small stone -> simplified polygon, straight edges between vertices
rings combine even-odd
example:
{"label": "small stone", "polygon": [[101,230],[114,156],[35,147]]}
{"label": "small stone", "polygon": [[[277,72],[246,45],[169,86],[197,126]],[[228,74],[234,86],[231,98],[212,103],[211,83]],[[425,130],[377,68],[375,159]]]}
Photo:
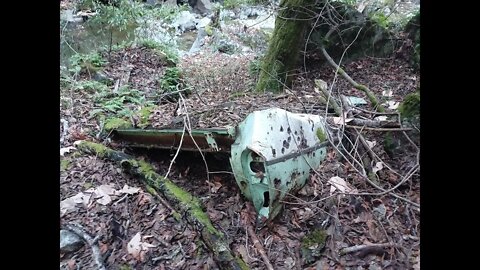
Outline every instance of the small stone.
{"label": "small stone", "polygon": [[84,243],[80,237],[76,234],[68,230],[60,230],[60,252],[65,253],[77,251],[79,249],[84,245]]}

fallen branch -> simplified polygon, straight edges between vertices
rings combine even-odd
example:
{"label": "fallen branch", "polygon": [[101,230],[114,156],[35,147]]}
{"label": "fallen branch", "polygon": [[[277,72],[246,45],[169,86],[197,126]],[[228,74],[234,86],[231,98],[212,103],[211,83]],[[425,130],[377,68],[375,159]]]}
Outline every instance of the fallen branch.
{"label": "fallen branch", "polygon": [[368,130],[384,132],[388,132],[403,131],[409,131],[413,129],[409,128],[379,128],[367,127],[351,125],[345,125],[346,128],[351,128]]}
{"label": "fallen branch", "polygon": [[207,214],[203,210],[203,206],[199,199],[178,186],[168,179],[156,173],[152,165],[144,161],[134,159],[133,157],[122,152],[116,151],[97,143],[83,141],[78,144],[77,148],[86,153],[94,154],[101,158],[118,162],[124,170],[131,174],[140,178],[146,185],[151,187],[163,195],[169,203],[192,223],[198,225],[200,230],[203,241],[213,254],[213,258],[221,269],[231,269],[240,270],[249,269],[242,259],[233,255],[229,247],[229,245],[224,234],[216,229],[213,225]]}
{"label": "fallen branch", "polygon": [[268,258],[264,249],[258,238],[255,233],[252,225],[248,224],[247,227],[248,234],[249,234],[256,249],[257,249],[261,256],[264,263],[265,263],[266,267],[268,270],[272,270],[274,269]]}
{"label": "fallen branch", "polygon": [[341,249],[340,251],[340,255],[344,255],[350,253],[357,252],[361,252],[360,256],[362,257],[370,253],[379,253],[384,252],[384,249],[388,247],[394,247],[399,246],[393,243],[384,243],[380,244],[372,244],[358,245]]}
{"label": "fallen branch", "polygon": [[315,80],[315,84],[319,89],[323,95],[319,96],[319,100],[326,105],[331,103],[332,107],[337,115],[340,116],[342,115],[342,110],[335,99],[331,96],[326,88],[322,86],[320,81],[319,80]]}
{"label": "fallen branch", "polygon": [[[382,105],[378,102],[378,100],[375,95],[367,86],[360,84],[355,81],[338,65],[335,62],[330,56],[325,49],[323,45],[320,46],[321,50],[328,63],[334,67],[342,77],[344,77],[349,83],[353,85],[353,87],[364,92],[367,96],[372,104],[372,106],[378,110],[380,112],[384,112],[385,110]],[[332,32],[333,33],[334,28],[331,29],[333,30],[331,30],[326,34],[324,39],[328,39],[328,38]]]}
{"label": "fallen branch", "polygon": [[97,237],[93,238],[80,226],[79,225],[67,224],[65,227],[69,230],[76,234],[80,237],[91,247],[93,259],[98,267],[99,270],[106,270],[105,265],[104,267],[103,262],[100,250],[96,242],[98,241]]}

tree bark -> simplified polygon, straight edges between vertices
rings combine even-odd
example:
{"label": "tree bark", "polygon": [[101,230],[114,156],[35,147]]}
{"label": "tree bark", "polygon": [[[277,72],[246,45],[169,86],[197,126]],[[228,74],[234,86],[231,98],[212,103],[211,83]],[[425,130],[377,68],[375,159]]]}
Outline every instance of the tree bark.
{"label": "tree bark", "polygon": [[300,47],[304,41],[304,33],[310,19],[315,16],[314,0],[282,0],[279,7],[279,12],[276,18],[275,27],[272,38],[269,43],[269,47],[266,55],[263,61],[256,88],[257,91],[264,91],[279,92],[283,91],[284,86],[291,87],[292,73],[294,69],[299,55]]}
{"label": "tree bark", "polygon": [[221,269],[225,269],[244,270],[249,268],[242,259],[233,255],[230,249],[227,241],[225,235],[214,227],[206,212],[203,210],[203,206],[200,200],[176,185],[171,181],[156,173],[154,167],[145,161],[137,160],[133,157],[122,152],[116,151],[97,143],[84,141],[76,145],[78,149],[86,153],[93,154],[101,158],[118,162],[128,173],[138,177],[148,186],[153,188],[165,197],[177,212],[186,217],[192,222],[199,225],[203,241],[213,254],[213,258]]}

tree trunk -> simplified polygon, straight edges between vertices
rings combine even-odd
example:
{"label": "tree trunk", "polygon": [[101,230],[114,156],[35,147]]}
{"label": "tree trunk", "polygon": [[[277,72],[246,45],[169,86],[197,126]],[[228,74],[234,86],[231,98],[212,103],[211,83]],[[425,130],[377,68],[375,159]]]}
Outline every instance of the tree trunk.
{"label": "tree trunk", "polygon": [[275,27],[272,38],[266,55],[263,61],[256,89],[258,91],[264,91],[279,92],[283,91],[284,86],[290,87],[292,79],[292,72],[295,68],[299,53],[300,46],[304,43],[304,32],[308,24],[309,20],[315,16],[315,11],[314,0],[282,0],[279,7],[279,11],[275,23]]}

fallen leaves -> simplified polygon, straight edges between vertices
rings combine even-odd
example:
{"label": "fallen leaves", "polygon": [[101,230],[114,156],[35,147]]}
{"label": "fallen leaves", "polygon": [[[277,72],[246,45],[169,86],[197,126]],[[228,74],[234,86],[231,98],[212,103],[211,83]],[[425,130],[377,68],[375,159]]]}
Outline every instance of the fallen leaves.
{"label": "fallen leaves", "polygon": [[83,192],[79,192],[79,193],[60,202],[60,216],[64,216],[68,212],[75,210],[78,204],[83,204],[86,208],[91,204],[90,202],[91,198],[96,199],[96,202],[102,205],[106,205],[110,204],[113,199],[117,196],[124,194],[132,195],[138,193],[140,190],[140,188],[130,187],[125,184],[121,190],[115,190],[114,185],[112,184],[105,184],[107,185],[102,185],[96,188],[91,188]]}
{"label": "fallen leaves", "polygon": [[353,193],[354,190],[343,178],[336,176],[332,177],[328,180],[329,185],[330,184],[331,184],[330,193],[330,195],[333,195],[337,189],[340,193],[344,194]]}
{"label": "fallen leaves", "polygon": [[146,252],[148,252],[148,249],[157,246],[146,242],[142,242],[141,240],[142,240],[141,234],[139,231],[129,242],[127,245],[127,252],[133,256],[136,259],[140,261],[144,261]]}

